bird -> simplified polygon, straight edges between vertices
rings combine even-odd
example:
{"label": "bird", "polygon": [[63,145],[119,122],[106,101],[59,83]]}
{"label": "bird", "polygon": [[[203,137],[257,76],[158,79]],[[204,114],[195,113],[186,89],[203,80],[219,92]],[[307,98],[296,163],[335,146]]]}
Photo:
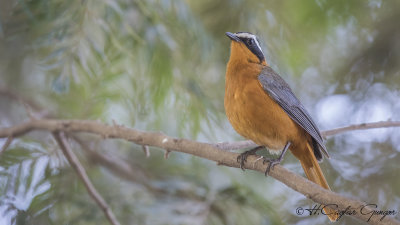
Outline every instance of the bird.
{"label": "bird", "polygon": [[[237,159],[241,169],[249,156],[264,148],[268,149],[270,153],[279,155],[276,159],[271,159],[264,157],[264,163],[269,163],[265,173],[266,177],[274,166],[280,163],[288,149],[300,162],[308,179],[326,189],[331,190],[318,163],[322,161],[323,157],[329,158],[321,133],[310,115],[283,78],[268,65],[256,35],[248,32],[239,32],[235,33],[225,32],[231,41],[230,48],[230,56],[226,67],[224,105],[226,115],[233,128],[242,136],[255,142],[258,146],[239,155]],[[324,211],[330,220],[335,221],[338,217],[336,210],[325,207]]]}

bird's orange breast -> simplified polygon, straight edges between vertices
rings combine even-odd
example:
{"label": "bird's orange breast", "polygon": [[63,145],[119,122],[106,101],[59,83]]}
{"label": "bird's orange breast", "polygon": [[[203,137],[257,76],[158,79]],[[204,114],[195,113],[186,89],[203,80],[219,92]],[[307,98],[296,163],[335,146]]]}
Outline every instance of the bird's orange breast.
{"label": "bird's orange breast", "polygon": [[302,131],[295,122],[290,119],[283,110],[263,89],[258,79],[258,75],[262,67],[258,65],[247,64],[240,67],[230,68],[229,62],[226,76],[226,80],[224,104],[227,117],[235,130],[241,135],[253,141],[259,145],[265,146],[271,150],[282,150],[286,143],[296,137],[301,136]]}

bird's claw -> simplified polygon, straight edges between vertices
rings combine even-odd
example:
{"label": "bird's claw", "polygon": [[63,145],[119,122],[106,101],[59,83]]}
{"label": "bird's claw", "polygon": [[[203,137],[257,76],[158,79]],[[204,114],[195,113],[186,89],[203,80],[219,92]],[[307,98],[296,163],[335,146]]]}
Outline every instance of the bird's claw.
{"label": "bird's claw", "polygon": [[240,163],[240,167],[243,171],[245,170],[244,167],[244,163],[248,161],[247,160],[248,156],[252,155],[256,155],[256,152],[262,148],[263,148],[262,146],[258,146],[258,147],[252,149],[244,152],[237,157],[237,162]]}
{"label": "bird's claw", "polygon": [[265,176],[267,177],[271,169],[273,169],[274,166],[280,164],[281,160],[280,158],[274,159],[272,159],[264,157],[263,162],[263,164],[268,163],[269,163],[269,164],[265,172]]}
{"label": "bird's claw", "polygon": [[243,171],[245,170],[244,167],[244,163],[247,162],[247,157],[250,155],[256,154],[254,153],[249,152],[251,153],[248,152],[250,151],[247,151],[241,154],[237,157],[237,162],[240,163],[240,167]]}

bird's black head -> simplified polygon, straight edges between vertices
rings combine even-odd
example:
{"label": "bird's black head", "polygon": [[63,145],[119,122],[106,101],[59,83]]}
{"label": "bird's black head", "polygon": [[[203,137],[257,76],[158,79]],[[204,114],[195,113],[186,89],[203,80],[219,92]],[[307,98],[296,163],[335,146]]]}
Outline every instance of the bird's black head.
{"label": "bird's black head", "polygon": [[226,35],[233,41],[240,42],[244,44],[253,54],[257,56],[257,57],[260,61],[261,62],[265,60],[265,58],[259,43],[257,36],[248,32],[238,32],[236,33],[226,32]]}

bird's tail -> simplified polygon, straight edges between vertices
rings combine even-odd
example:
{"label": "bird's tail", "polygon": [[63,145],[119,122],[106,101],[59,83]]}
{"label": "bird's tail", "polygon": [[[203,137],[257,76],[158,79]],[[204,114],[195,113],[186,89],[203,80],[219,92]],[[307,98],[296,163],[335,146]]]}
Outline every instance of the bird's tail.
{"label": "bird's tail", "polygon": [[[312,147],[307,143],[307,154],[304,154],[311,157],[303,157],[300,161],[303,168],[308,179],[326,189],[330,190],[330,188],[327,182],[315,157],[314,154]],[[337,220],[338,216],[336,211],[325,206],[324,211],[325,213],[332,222]]]}

